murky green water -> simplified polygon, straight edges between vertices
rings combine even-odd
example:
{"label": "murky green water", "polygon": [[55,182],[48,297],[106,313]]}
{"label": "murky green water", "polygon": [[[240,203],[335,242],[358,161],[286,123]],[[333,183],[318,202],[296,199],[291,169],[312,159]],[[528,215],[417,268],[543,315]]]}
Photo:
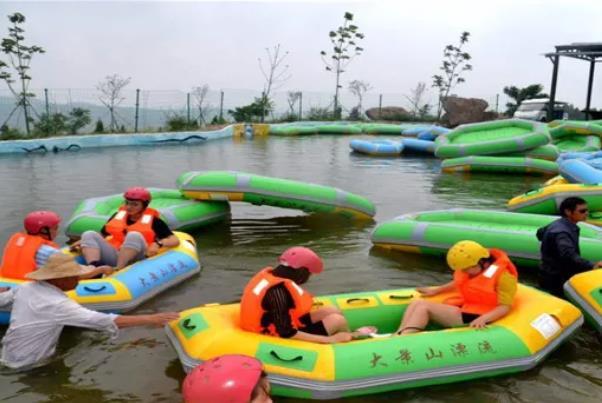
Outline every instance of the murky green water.
{"label": "murky green water", "polygon": [[[377,208],[376,221],[387,220],[406,212],[457,207],[502,208],[508,198],[538,185],[543,179],[506,176],[439,174],[439,161],[431,158],[407,157],[392,159],[376,159],[349,154],[349,137],[318,136],[234,142],[226,140],[195,146],[93,150],[53,155],[0,158],[0,216],[3,222],[0,242],[4,243],[12,232],[20,229],[23,216],[32,209],[54,209],[66,219],[81,198],[117,193],[132,185],[173,187],[179,173],[192,170],[236,170],[331,185],[363,195],[373,200]],[[246,282],[255,271],[275,261],[280,252],[290,246],[301,244],[316,249],[326,262],[326,272],[310,281],[307,287],[316,294],[370,290],[441,283],[450,278],[443,261],[435,258],[408,254],[388,254],[371,249],[369,238],[374,223],[362,224],[305,215],[297,211],[233,204],[231,223],[209,227],[195,234],[204,268],[201,275],[161,295],[135,312],[144,313],[165,310],[180,310],[204,303],[237,300]],[[58,357],[51,365],[27,374],[13,375],[0,373],[0,400],[13,402],[180,401],[179,387],[184,375],[176,356],[162,329],[124,329],[117,340],[111,341],[102,333],[68,328],[62,336]],[[585,329],[536,369],[517,375],[346,400],[350,402],[411,401],[418,402],[532,402],[553,401],[594,402],[602,393],[602,369],[599,343],[591,330]],[[523,273],[522,281],[533,282],[533,276]]]}

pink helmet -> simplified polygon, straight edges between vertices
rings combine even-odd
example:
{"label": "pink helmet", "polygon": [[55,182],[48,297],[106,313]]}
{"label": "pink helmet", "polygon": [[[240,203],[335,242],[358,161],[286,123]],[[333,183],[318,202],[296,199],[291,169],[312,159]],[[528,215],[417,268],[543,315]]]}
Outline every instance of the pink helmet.
{"label": "pink helmet", "polygon": [[30,234],[38,234],[44,228],[49,228],[59,224],[61,220],[60,216],[56,213],[51,211],[34,211],[27,214],[24,220],[24,227],[26,231]]}
{"label": "pink helmet", "polygon": [[310,273],[315,274],[321,273],[323,270],[323,262],[319,256],[309,248],[296,246],[288,249],[280,256],[279,261],[280,264],[286,266],[296,269],[303,268],[303,267],[308,269]]}
{"label": "pink helmet", "polygon": [[123,196],[125,199],[130,200],[141,201],[146,203],[150,202],[152,198],[150,192],[146,188],[142,187],[132,187],[127,189]]}
{"label": "pink helmet", "polygon": [[259,380],[263,370],[261,362],[254,358],[243,355],[224,355],[212,359],[197,366],[187,375],[183,383],[182,391],[185,403],[248,403],[251,399],[251,395]]}

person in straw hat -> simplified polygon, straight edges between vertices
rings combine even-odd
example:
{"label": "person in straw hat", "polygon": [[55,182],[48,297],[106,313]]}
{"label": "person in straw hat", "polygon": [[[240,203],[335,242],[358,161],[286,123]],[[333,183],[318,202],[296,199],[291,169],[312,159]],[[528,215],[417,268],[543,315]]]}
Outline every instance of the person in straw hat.
{"label": "person in straw hat", "polygon": [[179,313],[169,312],[146,315],[121,315],[101,313],[87,309],[66,296],[65,292],[74,289],[81,278],[89,275],[93,268],[79,265],[71,255],[55,254],[49,257],[45,265],[37,270],[27,274],[26,278],[34,281],[24,284],[17,288],[0,290],[0,306],[12,303],[10,325],[2,341],[2,349],[0,363],[12,369],[25,370],[45,364],[54,353],[60,335],[64,326],[75,326],[108,332],[114,338],[117,334],[119,328],[138,326],[161,326],[170,321],[178,319]]}

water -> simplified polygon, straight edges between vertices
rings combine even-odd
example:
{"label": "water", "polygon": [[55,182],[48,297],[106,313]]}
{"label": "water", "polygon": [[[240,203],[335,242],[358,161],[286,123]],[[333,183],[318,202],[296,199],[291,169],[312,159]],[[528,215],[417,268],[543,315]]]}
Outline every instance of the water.
{"label": "water", "polygon": [[[384,221],[406,212],[457,207],[503,208],[506,199],[540,185],[544,179],[509,176],[440,174],[438,159],[423,157],[379,159],[348,154],[350,137],[316,136],[300,138],[277,138],[235,141],[229,139],[201,145],[148,148],[106,149],[44,155],[0,158],[0,215],[3,225],[0,241],[4,244],[12,232],[20,230],[23,216],[33,209],[54,209],[66,219],[80,199],[117,193],[132,185],[174,188],[177,175],[190,170],[235,170],[331,185],[369,197],[377,207],[376,221]],[[217,224],[195,233],[204,269],[202,274],[152,300],[135,311],[140,314],[164,310],[181,310],[204,303],[237,300],[251,275],[266,265],[275,264],[277,256],[288,247],[300,244],[314,248],[325,259],[326,271],[306,285],[316,295],[444,283],[451,277],[442,260],[432,257],[372,250],[369,237],[375,223],[359,223],[306,215],[292,210],[234,204],[231,224]],[[182,400],[179,391],[184,373],[162,329],[133,328],[123,330],[117,340],[111,342],[104,334],[78,329],[66,329],[61,339],[57,357],[51,365],[26,374],[0,374],[0,400],[15,402],[163,401],[176,402]],[[417,402],[487,401],[491,402],[598,401],[602,390],[602,368],[599,356],[600,345],[592,330],[586,328],[550,356],[544,364],[530,371],[516,375],[344,400],[350,402],[410,401]],[[533,276],[524,272],[520,280],[532,284]]]}

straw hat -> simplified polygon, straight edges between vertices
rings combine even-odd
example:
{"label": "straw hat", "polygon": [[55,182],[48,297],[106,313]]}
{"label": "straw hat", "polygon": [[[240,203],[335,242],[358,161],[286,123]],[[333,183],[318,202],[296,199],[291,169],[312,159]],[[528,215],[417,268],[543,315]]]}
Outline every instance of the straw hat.
{"label": "straw hat", "polygon": [[44,280],[57,279],[71,277],[77,277],[88,274],[94,269],[78,264],[73,256],[60,253],[55,253],[49,257],[45,265],[39,268],[38,270],[28,273],[25,277],[32,280]]}

